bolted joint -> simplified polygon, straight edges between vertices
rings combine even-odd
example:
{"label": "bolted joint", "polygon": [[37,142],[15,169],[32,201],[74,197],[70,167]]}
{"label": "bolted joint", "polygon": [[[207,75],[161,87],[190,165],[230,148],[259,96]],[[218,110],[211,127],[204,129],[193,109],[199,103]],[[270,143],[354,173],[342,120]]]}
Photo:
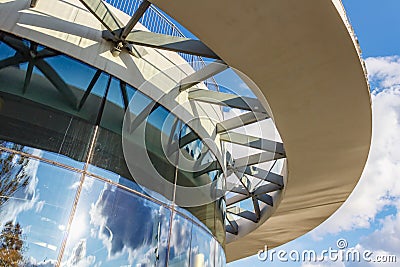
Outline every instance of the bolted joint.
{"label": "bolted joint", "polygon": [[122,42],[118,42],[111,50],[112,55],[115,57],[119,56],[122,50],[122,49],[124,46]]}

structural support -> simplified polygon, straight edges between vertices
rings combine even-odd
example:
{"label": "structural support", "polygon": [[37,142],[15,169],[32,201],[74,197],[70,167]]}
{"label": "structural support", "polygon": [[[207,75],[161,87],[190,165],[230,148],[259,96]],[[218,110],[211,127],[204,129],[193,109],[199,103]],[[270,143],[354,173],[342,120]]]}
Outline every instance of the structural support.
{"label": "structural support", "polygon": [[189,75],[183,79],[179,82],[179,91],[183,91],[192,87],[197,84],[198,84],[219,73],[227,69],[229,66],[224,63],[220,60],[216,60],[215,62],[212,62],[205,66],[201,69]]}
{"label": "structural support", "polygon": [[217,133],[221,133],[234,129],[254,123],[260,121],[270,118],[269,114],[264,113],[252,112],[247,112],[240,115],[226,120],[216,124]]}
{"label": "structural support", "polygon": [[258,112],[267,113],[258,99],[230,94],[213,91],[201,89],[190,89],[188,98],[194,100],[208,103],[217,105],[226,106],[233,108]]}
{"label": "structural support", "polygon": [[234,160],[234,167],[239,169],[239,168],[251,166],[256,164],[270,161],[282,158],[286,157],[285,156],[281,154],[269,152],[260,152],[262,153],[255,154],[248,156],[240,158]]}
{"label": "structural support", "polygon": [[35,61],[35,65],[45,76],[64,97],[69,101],[72,106],[72,107],[76,108],[77,102],[76,96],[65,82],[58,74],[48,63],[43,60],[40,59]]}
{"label": "structural support", "polygon": [[258,199],[253,196],[251,199],[253,204],[254,210],[255,215],[256,215],[257,220],[258,222],[261,217],[261,212],[260,207],[258,201]]}
{"label": "structural support", "polygon": [[[151,102],[142,110],[130,124],[129,127],[129,132],[132,133],[150,114],[160,106],[160,104],[156,102]],[[128,112],[130,112],[129,110]]]}
{"label": "structural support", "polygon": [[29,62],[28,67],[27,73],[25,79],[23,89],[24,93],[29,85],[32,75],[33,67],[36,66],[53,85],[67,100],[73,108],[76,108],[77,102],[76,96],[69,87],[54,69],[45,61],[43,59],[51,56],[58,55],[55,52],[45,49],[37,53],[36,50],[37,45],[31,41],[31,47],[27,47],[25,43],[20,39],[8,36],[1,36],[1,40],[16,51],[18,53],[11,58],[4,60],[0,63],[0,68],[18,64],[25,62]]}
{"label": "structural support", "polygon": [[20,54],[17,54],[13,56],[2,60],[0,62],[0,69],[2,69],[11,66],[18,65],[27,61],[26,57],[25,57]]}
{"label": "structural support", "polygon": [[283,176],[277,174],[270,171],[268,171],[258,168],[254,166],[249,166],[251,167],[247,167],[244,169],[244,173],[252,176],[259,179],[276,184],[280,186],[283,186],[284,184],[283,180]]}
{"label": "structural support", "polygon": [[83,106],[91,92],[94,86],[98,80],[102,72],[101,70],[97,70],[89,84],[87,89],[82,97],[78,106],[78,110],[80,110]]}
{"label": "structural support", "polygon": [[235,195],[226,199],[226,205],[229,206],[235,204],[248,198],[248,196],[246,195],[238,194],[236,195]]}
{"label": "structural support", "polygon": [[227,213],[226,216],[227,220],[229,224],[229,225],[226,226],[226,231],[232,234],[237,235],[238,233],[239,228],[238,225],[235,220],[231,214]]}
{"label": "structural support", "polygon": [[117,35],[117,32],[123,27],[123,23],[110,11],[105,3],[101,0],[80,0],[81,3],[99,20],[114,37],[119,38],[119,35]]}
{"label": "structural support", "polygon": [[199,167],[200,170],[193,173],[193,177],[198,177],[209,172],[217,170],[221,170],[221,166],[220,166],[218,161],[216,160],[208,163],[206,163]]}
{"label": "structural support", "polygon": [[204,44],[201,41],[183,37],[172,36],[150,32],[142,31],[134,31],[129,33],[125,40],[127,42],[133,44],[145,46],[160,49],[167,50],[175,52],[180,52],[210,58],[219,59],[219,57],[210,49]]}
{"label": "structural support", "polygon": [[23,95],[25,93],[30,83],[33,71],[34,65],[32,61],[29,61],[25,77],[23,88],[22,93],[23,91]]}
{"label": "structural support", "polygon": [[126,111],[129,105],[129,101],[127,92],[126,87],[127,86],[126,82],[125,82],[121,80],[120,81],[120,86],[121,94],[123,99],[124,107],[124,108]]}
{"label": "structural support", "polygon": [[226,132],[221,134],[220,133],[220,137],[221,141],[225,141],[254,148],[271,152],[281,154],[285,156],[285,152],[282,143],[269,140],[257,137],[256,137],[234,132]]}
{"label": "structural support", "polygon": [[253,194],[259,196],[257,195],[261,195],[272,192],[283,189],[282,188],[282,187],[272,183],[268,183],[270,184],[263,185],[259,187],[255,190]]}
{"label": "structural support", "polygon": [[231,192],[246,196],[246,197],[250,196],[250,192],[249,191],[245,186],[241,185],[237,185],[233,187],[230,190]]}
{"label": "structural support", "polygon": [[194,141],[200,138],[199,137],[192,129],[189,133],[179,139],[179,148],[181,148],[188,144],[189,144]]}
{"label": "structural support", "polygon": [[235,206],[236,207],[229,207],[227,208],[227,212],[235,215],[252,221],[256,223],[257,223],[259,219],[257,217],[255,213],[249,211]]}
{"label": "structural support", "polygon": [[142,1],[142,2],[131,18],[127,24],[122,30],[120,35],[120,39],[123,40],[124,40],[133,29],[143,15],[150,6],[151,4],[149,1],[145,0]]}
{"label": "structural support", "polygon": [[122,47],[126,46],[127,43],[150,47],[195,55],[209,58],[220,59],[215,53],[199,40],[195,40],[188,38],[172,36],[143,31],[131,31],[140,18],[151,4],[151,3],[145,0],[140,6],[126,26],[124,27],[121,21],[110,11],[105,3],[101,0],[81,0],[79,1],[106,27],[107,31],[103,33],[103,37],[116,43],[118,48],[114,51],[116,56]]}
{"label": "structural support", "polygon": [[263,195],[258,195],[256,196],[257,200],[259,200],[268,205],[272,207],[273,207],[273,199],[270,195],[266,194],[261,194]]}

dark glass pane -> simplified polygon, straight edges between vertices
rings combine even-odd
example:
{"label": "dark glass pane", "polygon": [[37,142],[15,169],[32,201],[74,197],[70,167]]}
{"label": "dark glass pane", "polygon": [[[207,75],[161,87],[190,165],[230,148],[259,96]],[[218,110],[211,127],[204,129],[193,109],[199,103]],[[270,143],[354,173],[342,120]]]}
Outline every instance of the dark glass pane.
{"label": "dark glass pane", "polygon": [[56,55],[58,56],[49,57],[44,59],[60,76],[64,81],[64,82],[70,86],[80,90],[85,91],[96,71],[96,69],[90,66],[72,58],[64,55]]}
{"label": "dark glass pane", "polygon": [[102,266],[166,266],[170,214],[169,210],[130,192],[91,177],[86,177],[69,236],[62,262],[69,267],[71,263],[95,266],[101,262]]}
{"label": "dark glass pane", "polygon": [[[31,101],[13,95],[0,92],[3,103],[2,109],[0,111],[0,140],[7,141],[22,145],[27,153],[33,153],[33,149],[39,149],[44,150],[40,156],[53,160],[57,160],[61,163],[70,164],[76,168],[82,168],[87,155],[93,130],[93,126],[82,120]],[[62,156],[58,156],[47,152],[52,152]],[[76,161],[72,161],[67,158],[71,158]]]}
{"label": "dark glass pane", "polygon": [[15,50],[3,42],[2,42],[0,38],[0,60],[3,60],[14,56],[16,52]]}
{"label": "dark glass pane", "polygon": [[[14,236],[14,242],[19,242],[20,246],[14,247],[15,251],[15,255],[21,255],[21,266],[29,266],[47,262],[49,267],[54,265],[61,247],[65,231],[69,218],[74,199],[81,174],[77,173],[29,158],[22,157],[16,154],[5,153],[1,152],[0,157],[0,239],[5,235],[10,234]],[[21,228],[21,234],[18,234],[17,228]]]}

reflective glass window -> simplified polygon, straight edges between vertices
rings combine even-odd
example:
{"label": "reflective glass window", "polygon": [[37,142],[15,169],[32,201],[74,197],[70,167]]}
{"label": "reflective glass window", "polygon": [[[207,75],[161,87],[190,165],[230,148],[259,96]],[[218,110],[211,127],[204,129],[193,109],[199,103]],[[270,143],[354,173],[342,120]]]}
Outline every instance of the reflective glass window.
{"label": "reflective glass window", "polygon": [[101,262],[101,266],[166,266],[169,229],[170,211],[166,208],[126,190],[91,177],[87,176],[83,185],[81,195],[72,224],[62,262],[63,267],[78,263],[95,266]]}
{"label": "reflective glass window", "polygon": [[210,267],[214,266],[215,256],[215,250],[217,243],[214,238],[200,227],[194,223],[191,238],[191,242],[190,267]]}
{"label": "reflective glass window", "polygon": [[[47,263],[51,266],[55,263],[62,244],[66,227],[68,222],[78,183],[81,175],[75,172],[16,154],[1,152],[0,159],[0,239],[6,235],[12,235],[14,239],[12,244],[2,242],[2,245],[11,246],[5,249],[13,249],[13,255],[19,255],[21,266]],[[11,261],[16,258],[10,257],[5,257],[0,260]],[[15,266],[9,262],[4,266]],[[40,149],[34,153],[41,154]]]}
{"label": "reflective glass window", "polygon": [[193,223],[189,220],[188,220],[181,216],[176,213],[174,213],[172,224],[170,244],[169,255],[168,266],[173,267],[185,266],[189,266],[190,260],[190,247]]}

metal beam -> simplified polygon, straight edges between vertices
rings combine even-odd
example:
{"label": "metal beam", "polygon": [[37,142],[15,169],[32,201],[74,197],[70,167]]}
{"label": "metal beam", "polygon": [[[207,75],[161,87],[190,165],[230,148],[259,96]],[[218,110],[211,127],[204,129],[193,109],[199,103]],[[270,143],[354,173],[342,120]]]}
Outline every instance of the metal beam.
{"label": "metal beam", "polygon": [[270,171],[268,171],[258,168],[254,166],[250,166],[245,168],[244,173],[245,173],[261,180],[266,181],[282,186],[284,185],[283,180],[283,176],[277,174]]}
{"label": "metal beam", "polygon": [[253,193],[253,194],[257,196],[276,191],[282,189],[282,187],[272,183],[268,183],[270,184],[263,185],[258,187]]}
{"label": "metal beam", "polygon": [[230,193],[231,192],[247,196],[247,197],[250,196],[250,192],[249,191],[245,186],[241,185],[237,185],[233,187],[230,189]]}
{"label": "metal beam", "polygon": [[217,170],[221,170],[221,167],[217,160],[211,162],[203,164],[202,166],[199,166],[200,171],[197,171],[193,173],[193,177],[198,177],[209,172]]}
{"label": "metal beam", "polygon": [[263,150],[276,153],[281,154],[285,157],[285,152],[283,147],[283,143],[278,142],[261,138],[234,132],[227,132],[220,134],[220,138],[222,141],[229,142],[254,148]]}
{"label": "metal beam", "polygon": [[41,50],[36,53],[35,58],[46,58],[55,56],[59,55],[59,53],[55,51],[50,50],[50,49],[45,48]]}
{"label": "metal beam", "polygon": [[258,220],[259,220],[261,216],[261,212],[259,204],[257,198],[253,197],[251,198],[252,200],[253,205],[254,207],[254,211],[258,222]]}
{"label": "metal beam", "polygon": [[29,60],[24,56],[20,54],[17,54],[13,56],[2,60],[0,62],[0,69],[2,69],[11,66],[18,65],[27,61]]}
{"label": "metal beam", "polygon": [[209,90],[199,89],[190,89],[189,92],[188,98],[194,100],[208,103],[217,105],[226,106],[239,109],[259,112],[266,113],[266,112],[259,100],[255,98],[240,96],[232,94],[223,93]]}
{"label": "metal beam", "polygon": [[160,106],[159,103],[155,102],[151,102],[142,110],[130,124],[129,127],[129,132],[132,133],[150,114]]}
{"label": "metal beam", "polygon": [[189,144],[194,141],[200,138],[199,137],[192,129],[189,133],[179,139],[179,148],[181,148],[188,144]]}
{"label": "metal beam", "polygon": [[35,65],[44,75],[55,87],[70,103],[73,108],[76,108],[77,102],[76,96],[75,95],[69,87],[64,81],[58,74],[48,63],[41,59],[37,59],[39,60],[35,60]]}
{"label": "metal beam", "polygon": [[263,195],[257,195],[256,198],[266,204],[272,207],[273,207],[273,199],[270,195],[266,194],[261,194]]}
{"label": "metal beam", "polygon": [[247,112],[240,115],[226,120],[219,123],[217,123],[216,127],[217,133],[221,133],[234,129],[254,123],[258,121],[264,120],[270,118],[269,114],[264,113],[252,112]]}
{"label": "metal beam", "polygon": [[129,33],[125,40],[126,42],[138,45],[150,47],[154,48],[195,55],[210,58],[219,59],[219,57],[210,49],[204,44],[201,41],[183,37],[172,36],[150,32],[136,30]]}
{"label": "metal beam", "polygon": [[216,60],[215,62],[212,62],[195,72],[182,79],[179,83],[179,91],[183,91],[190,88],[195,85],[200,83],[217,74],[227,69],[229,66],[224,63],[220,60]]}
{"label": "metal beam", "polygon": [[256,223],[257,223],[259,219],[257,217],[254,213],[240,208],[235,206],[236,207],[231,207],[227,208],[227,212],[228,212],[237,216],[239,216],[246,219],[250,220]]}
{"label": "metal beam", "polygon": [[102,72],[100,69],[98,69],[91,80],[83,96],[82,97],[78,106],[78,110],[80,110],[83,106],[91,92],[94,86],[98,80]]}
{"label": "metal beam", "polygon": [[33,71],[34,65],[36,60],[34,59],[36,58],[35,56],[37,53],[37,49],[38,45],[35,43],[31,42],[30,45],[30,58],[28,64],[27,71],[26,71],[24,83],[23,88],[23,94],[25,93],[30,83]]}
{"label": "metal beam", "polygon": [[229,206],[235,204],[248,198],[249,196],[241,194],[236,194],[238,195],[235,195],[231,197],[226,199],[226,206]]}
{"label": "metal beam", "polygon": [[31,61],[29,61],[25,77],[23,88],[23,94],[25,93],[30,83],[33,71],[34,65],[35,64]]}
{"label": "metal beam", "polygon": [[27,47],[23,41],[15,37],[7,35],[3,35],[1,39],[3,42],[18,52],[27,57],[31,56],[30,55],[29,51],[29,47]]}
{"label": "metal beam", "polygon": [[240,168],[254,165],[260,163],[266,162],[282,158],[286,157],[281,154],[269,152],[260,152],[262,153],[255,154],[248,156],[240,158],[234,160],[234,167],[236,168]]}
{"label": "metal beam", "polygon": [[237,235],[238,233],[239,227],[238,225],[231,214],[226,213],[226,218],[229,224],[230,225],[226,226],[226,231],[232,234]]}
{"label": "metal beam", "polygon": [[120,38],[118,37],[120,36],[115,33],[123,27],[123,23],[113,14],[102,0],[79,0],[89,11],[91,13],[105,26],[107,30],[117,38]]}
{"label": "metal beam", "polygon": [[120,87],[121,93],[123,100],[124,106],[124,108],[126,111],[129,105],[129,101],[126,88],[127,83],[121,80],[120,81]]}
{"label": "metal beam", "polygon": [[143,15],[150,6],[151,4],[149,1],[145,0],[142,1],[142,2],[131,18],[127,24],[122,30],[120,35],[120,39],[123,40],[124,40],[133,29]]}

